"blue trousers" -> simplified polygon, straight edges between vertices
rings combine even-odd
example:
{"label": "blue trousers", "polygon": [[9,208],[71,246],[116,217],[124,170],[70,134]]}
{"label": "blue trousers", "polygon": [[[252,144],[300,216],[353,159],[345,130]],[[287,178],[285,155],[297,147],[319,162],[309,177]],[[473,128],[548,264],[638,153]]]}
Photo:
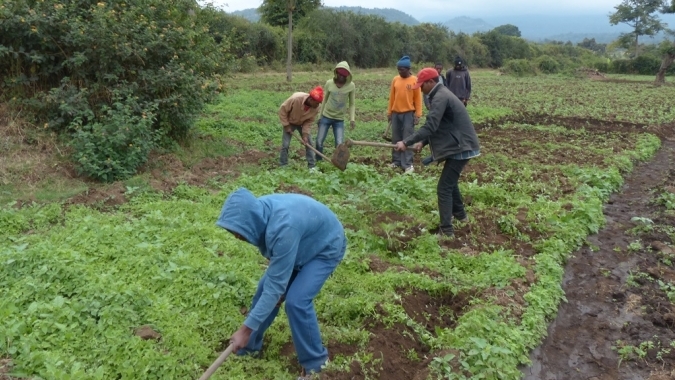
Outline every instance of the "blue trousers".
{"label": "blue trousers", "polygon": [[[313,302],[323,285],[343,258],[346,247],[346,243],[339,257],[332,259],[317,258],[310,261],[300,269],[294,270],[291,277],[285,293],[285,311],[288,317],[293,342],[299,362],[307,373],[321,372],[321,367],[328,359],[328,352],[322,341]],[[248,345],[238,351],[236,355],[244,355],[256,353],[262,349],[264,333],[277,316],[281,302],[277,306],[269,316],[251,336]],[[266,275],[264,275],[259,282],[252,304],[251,310],[258,301],[264,290],[263,285]]]}
{"label": "blue trousers", "polygon": [[[286,166],[288,163],[288,154],[290,145],[292,138],[291,134],[297,131],[301,133],[303,128],[300,126],[292,126],[292,132],[288,133],[284,131],[282,137],[282,148],[280,152],[280,166]],[[305,147],[306,153],[306,158],[309,168],[315,167],[315,152],[308,147]],[[310,134],[309,139],[309,145],[312,145],[312,139]]]}
{"label": "blue trousers", "polygon": [[[335,142],[335,147],[336,147],[344,142],[344,120],[339,120],[323,117],[321,117],[318,124],[318,130],[316,143],[316,147],[319,152],[323,153],[324,143],[327,136],[329,129],[332,125]],[[323,159],[318,154],[315,161],[319,161]]]}

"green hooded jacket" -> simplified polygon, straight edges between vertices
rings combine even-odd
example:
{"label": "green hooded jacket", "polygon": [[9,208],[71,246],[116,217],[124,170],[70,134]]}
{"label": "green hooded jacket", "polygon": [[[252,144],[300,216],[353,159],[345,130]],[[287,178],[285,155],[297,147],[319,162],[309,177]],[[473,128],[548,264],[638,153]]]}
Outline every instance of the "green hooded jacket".
{"label": "green hooded jacket", "polygon": [[[345,120],[345,114],[348,103],[350,121],[355,121],[355,85],[352,80],[351,69],[346,61],[339,62],[334,71],[334,77],[326,82],[324,89],[324,99],[321,108],[320,115],[327,118],[338,120]],[[350,74],[342,88],[338,88],[334,81],[337,77],[336,69],[341,68],[348,70]]]}

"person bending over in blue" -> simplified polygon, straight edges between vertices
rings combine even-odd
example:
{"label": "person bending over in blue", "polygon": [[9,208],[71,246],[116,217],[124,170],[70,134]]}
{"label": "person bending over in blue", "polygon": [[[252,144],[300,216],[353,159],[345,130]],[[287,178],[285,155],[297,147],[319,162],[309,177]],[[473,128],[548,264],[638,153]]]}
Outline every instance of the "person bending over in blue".
{"label": "person bending over in blue", "polygon": [[260,280],[248,315],[243,324],[230,338],[238,355],[256,354],[261,351],[264,333],[274,320],[284,299],[293,341],[299,362],[304,369],[300,379],[319,372],[328,359],[328,351],[322,342],[313,301],[328,278],[334,271],[345,255],[347,241],[342,224],[334,213],[325,205],[307,196],[298,194],[274,194],[257,197],[245,188],[240,188],[227,196],[216,224],[231,233],[238,239],[258,247],[262,255],[269,260],[269,266]]}

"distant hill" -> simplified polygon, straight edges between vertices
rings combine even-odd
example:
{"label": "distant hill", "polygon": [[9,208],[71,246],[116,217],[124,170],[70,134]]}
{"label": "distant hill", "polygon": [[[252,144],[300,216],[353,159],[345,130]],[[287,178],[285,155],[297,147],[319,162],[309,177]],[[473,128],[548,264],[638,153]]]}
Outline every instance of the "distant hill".
{"label": "distant hill", "polygon": [[[608,44],[616,40],[620,35],[620,33],[566,33],[564,34],[552,35],[542,39],[537,40],[537,42],[556,41],[566,42],[569,41],[575,44],[581,42],[587,38],[594,38],[598,44]],[[640,42],[647,42],[647,39],[646,39]]]}
{"label": "distant hill", "polygon": [[481,19],[467,17],[462,15],[461,17],[457,17],[447,21],[443,22],[450,30],[457,33],[462,32],[468,34],[472,34],[476,32],[481,32],[490,30],[494,28],[495,26],[488,23]]}
{"label": "distant hill", "polygon": [[383,17],[387,22],[399,22],[406,25],[417,25],[421,23],[418,20],[411,16],[399,10],[391,8],[369,8],[357,7],[341,6],[339,7],[325,7],[330,9],[334,9],[338,11],[350,11],[356,13]]}
{"label": "distant hill", "polygon": [[[420,22],[413,17],[399,10],[388,8],[372,8],[354,7],[343,6],[339,7],[326,7],[324,8],[340,11],[351,11],[355,13],[378,16],[382,17],[389,22],[399,22],[406,25],[418,25]],[[231,14],[243,17],[252,22],[257,22],[261,18],[256,7],[232,12]]]}
{"label": "distant hill", "polygon": [[[618,39],[621,33],[596,33],[590,32],[588,33],[570,33],[548,36],[542,39],[536,40],[536,42],[557,41],[577,43],[581,42],[586,38],[594,38],[598,44],[608,44]],[[641,36],[639,40],[640,44],[657,44],[667,38],[666,34],[660,33],[652,38],[645,36]]]}
{"label": "distant hill", "polygon": [[528,15],[506,16],[486,18],[487,21],[495,25],[512,24],[517,26],[522,33],[522,37],[534,41],[540,41],[546,39],[554,39],[560,35],[573,34],[583,35],[581,38],[606,35],[611,33],[616,35],[630,30],[630,28],[624,25],[620,25],[614,26],[610,25],[608,15],[598,15]]}
{"label": "distant hill", "polygon": [[251,22],[255,22],[259,21],[260,17],[259,12],[258,14],[257,8],[248,8],[250,9],[246,9],[238,11],[231,12],[231,14],[239,16],[245,18]]}
{"label": "distant hill", "polygon": [[[580,42],[585,38],[595,38],[598,43],[608,43],[614,41],[620,33],[631,31],[627,25],[621,25],[613,26],[609,24],[608,16],[600,14],[580,15],[509,15],[474,18],[463,16],[444,21],[442,16],[437,13],[421,19],[424,22],[439,22],[448,27],[450,31],[472,34],[476,32],[486,32],[500,25],[512,24],[518,27],[522,34],[523,38],[536,42],[553,41],[570,41],[574,43]],[[400,22],[407,25],[416,25],[420,23],[417,19],[399,10],[387,8],[344,7],[328,7],[326,8],[344,11],[352,11],[356,13],[378,15],[390,22]],[[259,20],[257,9],[252,8],[231,13],[248,19],[254,22]],[[661,15],[660,18],[672,28],[675,24],[675,15]],[[641,37],[640,41],[644,43],[657,43],[663,40],[663,35],[655,38]]]}

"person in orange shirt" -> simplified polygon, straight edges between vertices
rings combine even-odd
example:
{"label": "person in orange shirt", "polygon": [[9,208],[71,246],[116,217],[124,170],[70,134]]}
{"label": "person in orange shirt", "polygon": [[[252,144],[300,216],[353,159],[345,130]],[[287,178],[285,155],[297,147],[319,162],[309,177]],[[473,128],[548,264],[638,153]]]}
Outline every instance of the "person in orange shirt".
{"label": "person in orange shirt", "polygon": [[[411,62],[409,56],[404,56],[398,61],[397,66],[399,75],[393,78],[391,85],[388,109],[387,113],[389,122],[391,123],[392,137],[392,143],[395,144],[405,139],[414,134],[414,126],[418,124],[422,114],[423,104],[421,91],[419,88],[413,89],[417,82],[417,78],[411,74]],[[410,150],[406,151],[393,151],[391,167],[395,168],[399,167],[404,169],[405,173],[410,173],[414,172],[413,163],[414,152]]]}

